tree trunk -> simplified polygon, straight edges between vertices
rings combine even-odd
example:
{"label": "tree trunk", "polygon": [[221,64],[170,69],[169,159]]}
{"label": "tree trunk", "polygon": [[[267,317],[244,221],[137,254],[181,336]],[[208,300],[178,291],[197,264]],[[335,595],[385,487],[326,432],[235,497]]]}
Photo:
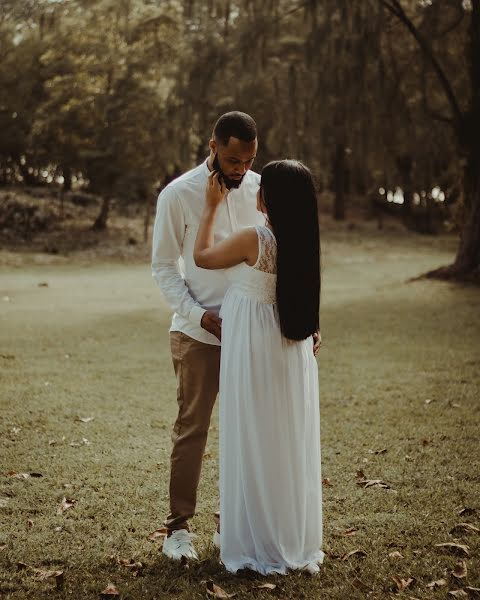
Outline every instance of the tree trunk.
{"label": "tree trunk", "polygon": [[464,226],[461,235],[460,243],[455,261],[453,266],[456,271],[461,274],[466,274],[469,272],[475,272],[480,277],[480,158],[475,161],[476,167],[468,164],[465,175],[464,196],[465,209],[464,220]]}
{"label": "tree trunk", "polygon": [[460,144],[464,150],[467,158],[464,173],[463,188],[464,216],[460,242],[454,264],[427,273],[427,277],[466,280],[480,283],[480,137],[478,133],[480,129],[480,0],[472,0],[471,20],[469,33],[470,37],[467,52],[472,97],[469,109],[463,117],[459,130]]}
{"label": "tree trunk", "polygon": [[337,146],[333,162],[333,185],[335,197],[334,199],[333,216],[335,220],[345,220],[346,216],[345,203],[346,205],[346,149],[344,145],[340,143]]}
{"label": "tree trunk", "polygon": [[62,174],[64,179],[63,184],[63,192],[67,192],[71,191],[72,187],[72,172],[70,167],[66,166],[62,168]]}
{"label": "tree trunk", "polygon": [[412,172],[413,162],[411,156],[404,154],[404,155],[397,157],[397,167],[400,175],[404,201],[402,207],[402,218],[404,223],[407,227],[411,227],[411,217],[413,201],[413,193]]}
{"label": "tree trunk", "polygon": [[111,199],[110,196],[104,196],[103,199],[101,209],[99,214],[92,227],[93,230],[97,231],[101,231],[106,230],[107,226],[107,222],[109,214],[110,204]]}
{"label": "tree trunk", "polygon": [[455,260],[453,264],[429,272],[425,275],[431,278],[464,280],[480,284],[480,156],[477,160],[470,160],[465,172],[464,187],[464,205],[463,228],[461,234],[460,242]]}
{"label": "tree trunk", "polygon": [[480,130],[480,0],[472,0],[472,11],[470,27],[470,43],[467,49],[472,95],[471,106],[464,123],[464,134],[468,141],[466,145],[468,149],[467,158],[464,174],[464,225],[459,246],[453,268],[461,275],[471,275],[480,282],[480,138],[479,134]]}

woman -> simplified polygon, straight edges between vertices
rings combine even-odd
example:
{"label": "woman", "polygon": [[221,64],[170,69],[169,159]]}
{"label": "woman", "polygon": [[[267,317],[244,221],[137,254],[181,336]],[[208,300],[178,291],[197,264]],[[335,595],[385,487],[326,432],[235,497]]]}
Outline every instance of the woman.
{"label": "woman", "polygon": [[317,364],[312,351],[312,336],[318,331],[320,281],[318,216],[315,190],[310,171],[299,161],[285,160],[270,163],[263,168],[256,208],[266,215],[266,226],[247,227],[214,245],[213,228],[217,209],[225,196],[226,188],[218,183],[218,173],[212,173],[207,184],[206,201],[195,244],[194,258],[197,265],[207,269],[229,268],[227,273],[232,283],[226,294],[220,313],[222,320],[222,348],[220,374],[220,556],[227,570],[234,573],[243,568],[250,568],[262,574],[276,573],[285,574],[288,569],[304,569],[313,574],[318,572],[324,556],[321,549],[322,531],[320,429]]}

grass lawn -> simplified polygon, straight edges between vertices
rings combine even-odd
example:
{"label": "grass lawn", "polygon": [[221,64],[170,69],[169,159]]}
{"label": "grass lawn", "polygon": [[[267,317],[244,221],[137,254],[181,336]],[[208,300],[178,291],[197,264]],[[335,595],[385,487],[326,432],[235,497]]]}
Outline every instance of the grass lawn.
{"label": "grass lawn", "polygon": [[[449,237],[429,238],[393,231],[366,235],[360,226],[352,231],[327,234],[323,240],[322,332],[324,343],[319,357],[322,447],[325,563],[317,579],[296,573],[287,577],[233,576],[223,571],[211,542],[217,506],[218,430],[215,412],[204,462],[197,514],[192,523],[201,560],[186,569],[170,562],[160,552],[161,538],[151,541],[148,535],[160,527],[167,510],[170,432],[176,413],[175,384],[168,343],[169,312],[150,275],[149,265],[66,260],[18,262],[0,272],[0,381],[1,389],[0,590],[6,598],[98,598],[109,582],[115,585],[123,599],[206,598],[206,580],[211,580],[238,599],[253,598],[348,600],[358,598],[452,598],[447,591],[464,589],[467,597],[475,597],[469,587],[480,587],[480,458],[479,429],[480,317],[478,288],[422,280],[407,283],[408,278],[451,261],[456,241]],[[388,487],[358,485],[363,479],[383,481]],[[35,569],[63,572],[63,577],[44,577]],[[276,585],[275,589],[258,589],[265,581]],[[75,503],[61,511],[63,498]],[[38,473],[43,476],[23,478],[22,473]],[[435,546],[444,543],[458,543],[461,547]]]}

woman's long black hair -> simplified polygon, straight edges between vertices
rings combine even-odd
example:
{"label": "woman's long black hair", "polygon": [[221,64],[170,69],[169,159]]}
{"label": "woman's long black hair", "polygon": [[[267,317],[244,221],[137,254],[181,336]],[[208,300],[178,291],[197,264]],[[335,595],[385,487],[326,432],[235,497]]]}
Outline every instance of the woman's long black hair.
{"label": "woman's long black hair", "polygon": [[277,242],[277,275],[276,294],[278,311],[281,330],[284,337],[293,340],[303,340],[319,330],[320,277],[320,247],[317,200],[313,178],[308,168],[297,160],[282,160],[268,163],[262,170],[260,187],[267,214]]}

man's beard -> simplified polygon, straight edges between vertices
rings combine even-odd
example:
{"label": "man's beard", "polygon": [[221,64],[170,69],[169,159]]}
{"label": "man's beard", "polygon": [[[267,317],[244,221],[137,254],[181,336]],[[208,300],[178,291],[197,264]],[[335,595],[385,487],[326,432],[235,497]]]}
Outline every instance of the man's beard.
{"label": "man's beard", "polygon": [[237,179],[234,179],[230,178],[224,174],[223,175],[223,181],[224,181],[227,188],[228,189],[235,189],[239,188],[244,178],[244,174],[241,178]]}
{"label": "man's beard", "polygon": [[239,188],[245,176],[245,174],[238,179],[234,179],[227,176],[222,170],[217,155],[215,155],[213,162],[213,168],[220,174],[220,178],[224,183],[228,190],[235,189]]}

